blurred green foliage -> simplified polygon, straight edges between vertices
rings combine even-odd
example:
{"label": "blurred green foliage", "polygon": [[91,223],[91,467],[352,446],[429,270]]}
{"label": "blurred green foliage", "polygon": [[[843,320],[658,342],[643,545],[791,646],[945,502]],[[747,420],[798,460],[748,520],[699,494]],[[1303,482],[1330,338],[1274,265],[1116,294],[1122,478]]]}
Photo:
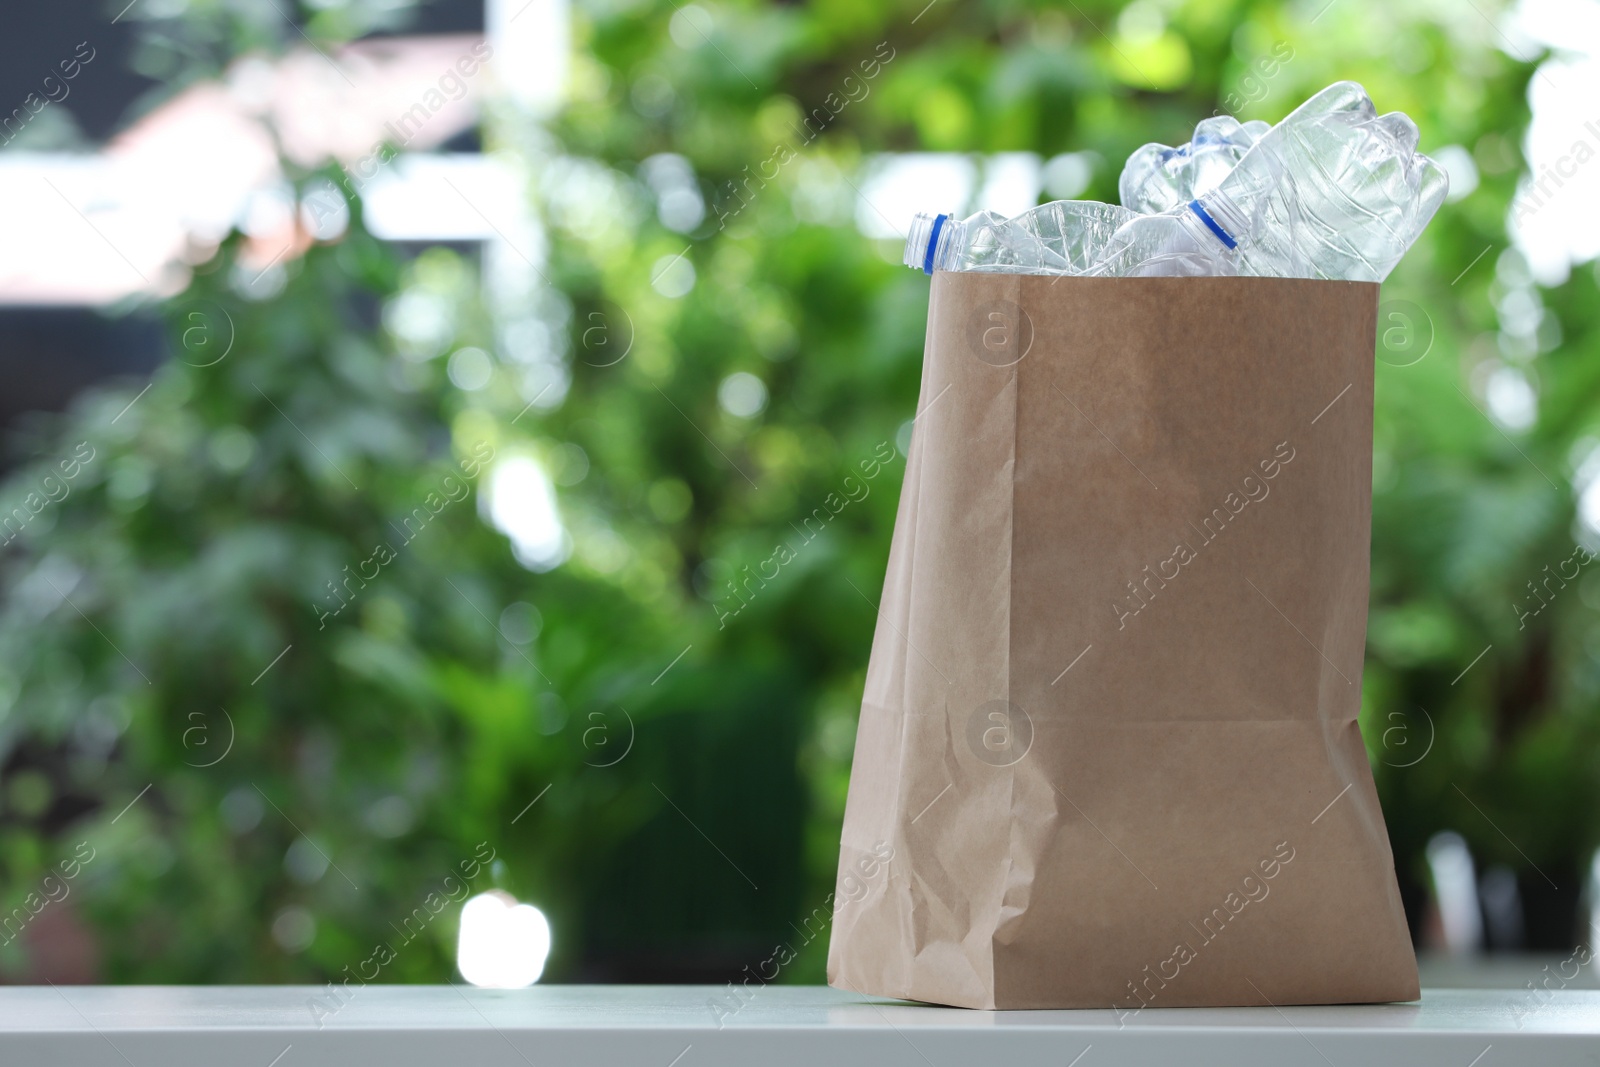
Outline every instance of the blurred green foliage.
{"label": "blurred green foliage", "polygon": [[[550,252],[528,290],[496,296],[473,257],[441,247],[407,258],[351,229],[286,264],[264,290],[244,238],[231,238],[164,309],[175,353],[152,381],[96,392],[33,431],[0,497],[18,505],[85,442],[94,454],[8,546],[0,624],[0,741],[9,753],[0,820],[0,885],[11,908],[80,840],[98,850],[78,884],[114,981],[331,980],[369,955],[483,841],[498,856],[473,885],[504,887],[552,917],[555,977],[729,977],[767,955],[831,891],[854,726],[920,371],[927,280],[898,266],[899,242],[863,239],[855,224],[863,164],[883,151],[1088,153],[1086,197],[1115,201],[1120,160],[1144,141],[1183,142],[1196,119],[1223,109],[1272,120],[1331,80],[1361,80],[1381,108],[1415,116],[1426,148],[1461,144],[1477,160],[1481,185],[1444,209],[1386,286],[1384,328],[1427,332],[1427,356],[1406,366],[1414,339],[1385,340],[1378,365],[1372,611],[1363,718],[1406,891],[1416,909],[1428,836],[1451,827],[1537,892],[1534,865],[1574,892],[1600,827],[1596,793],[1597,579],[1590,575],[1521,627],[1513,604],[1575,545],[1575,468],[1596,421],[1596,278],[1585,270],[1554,291],[1533,287],[1508,247],[1504,218],[1518,177],[1529,65],[1507,58],[1480,17],[1421,3],[966,3],[662,4],[591,0],[576,6],[568,105],[547,125],[504,107],[486,120],[486,147],[519,161]],[[548,572],[527,568],[482,516],[490,469],[515,456],[537,460],[556,485],[571,558]],[[175,81],[212,72],[244,48],[284,48],[299,38],[249,4],[220,2],[150,22]],[[1527,432],[1501,432],[1480,412],[1485,369],[1512,362],[1538,381],[1541,419]],[[450,973],[455,918],[446,912],[385,969],[384,980],[440,980]],[[1511,361],[1497,311],[1514,292],[1546,309],[1532,352]],[[323,44],[378,26],[359,4],[319,3],[306,28]],[[489,383],[462,389],[446,369],[466,345],[493,354]],[[825,948],[817,941],[783,977],[819,981]],[[820,106],[839,111],[815,137],[801,125]],[[0,948],[0,966],[21,974],[20,940]],[[305,194],[327,196],[327,175],[299,175]],[[430,516],[415,538],[400,528],[422,506]]]}

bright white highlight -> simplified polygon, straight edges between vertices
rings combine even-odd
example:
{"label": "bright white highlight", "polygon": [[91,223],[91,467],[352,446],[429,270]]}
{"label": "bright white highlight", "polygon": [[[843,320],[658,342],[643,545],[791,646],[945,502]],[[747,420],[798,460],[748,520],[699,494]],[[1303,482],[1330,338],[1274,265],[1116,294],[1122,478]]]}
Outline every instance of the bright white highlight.
{"label": "bright white highlight", "polygon": [[1433,877],[1435,894],[1447,949],[1452,954],[1470,954],[1482,949],[1483,932],[1473,859],[1462,837],[1450,830],[1434,834],[1426,846],[1426,857]]}
{"label": "bright white highlight", "polygon": [[752,418],[761,412],[767,404],[768,393],[763,381],[747,372],[736,372],[723,380],[718,391],[719,405],[730,414],[740,418]]}
{"label": "bright white highlight", "polygon": [[1059,198],[1073,198],[1087,189],[1092,170],[1090,153],[1053,157],[1047,165],[1039,155],[1029,152],[1004,152],[985,156],[959,153],[916,152],[874,155],[866,163],[855,213],[858,230],[870,237],[904,237],[917,211],[941,211],[961,219],[977,210],[989,210],[1010,217],[1037,206],[1042,189]]}
{"label": "bright white highlight", "polygon": [[523,988],[536,982],[542,974],[551,946],[551,932],[546,916],[532,905],[518,902],[507,893],[495,890],[472,897],[463,906],[460,919],[457,965],[462,976],[474,986],[492,988]]}
{"label": "bright white highlight", "polygon": [[1501,367],[1493,372],[1488,381],[1486,389],[1486,400],[1491,417],[1504,429],[1520,432],[1531,428],[1537,420],[1538,407],[1536,394],[1532,386],[1521,371],[1510,367]]}
{"label": "bright white highlight", "polygon": [[514,553],[520,563],[534,571],[548,571],[565,561],[570,553],[570,538],[561,520],[551,480],[541,466],[530,457],[514,456],[499,461],[490,471],[486,504],[487,518],[511,540]]}
{"label": "bright white highlight", "polygon": [[976,168],[971,157],[954,153],[905,153],[876,155],[868,160],[856,209],[856,223],[861,232],[870,237],[904,237],[917,211],[943,211],[963,218],[967,213],[962,210],[971,198],[976,182]]}
{"label": "bright white highlight", "polygon": [[1043,166],[1040,156],[1031,152],[1004,152],[989,156],[982,164],[983,177],[977,200],[979,210],[992,210],[1009,217],[1024,213],[1037,205],[1043,181]]}
{"label": "bright white highlight", "polygon": [[1505,49],[1520,58],[1530,58],[1543,46],[1555,53],[1541,63],[1527,90],[1532,116],[1524,147],[1529,168],[1511,208],[1509,229],[1515,245],[1525,256],[1536,280],[1547,287],[1564,283],[1572,267],[1600,256],[1600,121],[1593,104],[1600,96],[1600,6],[1575,0],[1525,0],[1505,17],[1505,31],[1512,46]]}

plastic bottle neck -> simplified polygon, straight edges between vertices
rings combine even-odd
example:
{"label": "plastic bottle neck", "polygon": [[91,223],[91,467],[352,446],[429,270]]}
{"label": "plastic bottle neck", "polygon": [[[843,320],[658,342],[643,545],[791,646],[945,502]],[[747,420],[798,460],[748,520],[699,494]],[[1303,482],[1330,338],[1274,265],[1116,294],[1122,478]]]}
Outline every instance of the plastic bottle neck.
{"label": "plastic bottle neck", "polygon": [[1249,244],[1252,236],[1248,218],[1233,200],[1219,189],[1210,192],[1190,202],[1188,206],[1189,212],[1216,241],[1230,252]]}
{"label": "plastic bottle neck", "polygon": [[947,215],[919,213],[913,219],[908,235],[903,258],[904,265],[931,275],[936,270],[948,270],[952,266],[964,232],[964,224]]}

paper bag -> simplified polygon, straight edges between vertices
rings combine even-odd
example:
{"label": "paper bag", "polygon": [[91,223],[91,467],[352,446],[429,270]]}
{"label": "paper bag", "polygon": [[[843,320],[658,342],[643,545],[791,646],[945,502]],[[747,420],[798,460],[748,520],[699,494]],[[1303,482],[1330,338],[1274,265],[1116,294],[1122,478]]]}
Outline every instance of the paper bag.
{"label": "paper bag", "polygon": [[940,272],[933,279],[921,395],[868,670],[847,802],[828,973],[843,990],[978,1008],[1116,1008],[1124,1018],[1147,1007],[1371,1002],[1416,999],[1419,984],[1384,824],[1357,722],[1368,604],[1375,284],[1255,278],[1099,279]]}

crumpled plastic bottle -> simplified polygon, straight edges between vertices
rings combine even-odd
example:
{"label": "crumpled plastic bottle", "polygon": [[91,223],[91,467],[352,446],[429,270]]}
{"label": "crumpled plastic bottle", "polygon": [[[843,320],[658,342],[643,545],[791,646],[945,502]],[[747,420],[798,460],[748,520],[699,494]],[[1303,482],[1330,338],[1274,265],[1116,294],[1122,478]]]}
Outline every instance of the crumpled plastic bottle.
{"label": "crumpled plastic bottle", "polygon": [[931,274],[936,270],[1061,274],[1082,274],[1103,252],[1113,234],[1135,214],[1124,207],[1091,201],[1055,201],[1035,208],[1010,220],[988,210],[959,221],[948,216],[918,213],[913,220],[904,255],[904,264]]}
{"label": "crumpled plastic bottle", "polygon": [[1383,281],[1437,211],[1449,186],[1446,173],[1418,150],[1416,125],[1400,112],[1379,116],[1363,88],[1354,82],[1341,82],[1324,89],[1249,144],[1214,188],[1205,188],[1242,139],[1257,132],[1217,121],[1207,132],[1232,139],[1204,147],[1204,164],[1195,167],[1192,141],[1188,165],[1135,167],[1134,193],[1141,204],[1161,202],[1187,188],[1194,196],[1158,214],[1139,214],[1128,208],[1073,200],[1043,205],[1009,221],[986,211],[960,223],[943,216],[919,215],[908,238],[904,262],[922,270],[970,270],[1119,277],[1233,275]]}
{"label": "crumpled plastic bottle", "polygon": [[1372,281],[1382,281],[1438,210],[1448,188],[1448,177],[1437,163],[1416,151],[1419,135],[1415,124],[1400,112],[1378,116],[1364,89],[1354,82],[1339,82],[1313,96],[1250,147],[1216,188],[1164,214],[1133,219],[1113,236],[1102,258],[1084,273],[1103,276],[1200,275],[1231,274]]}
{"label": "crumpled plastic bottle", "polygon": [[1155,143],[1146,144],[1130,155],[1119,179],[1119,191],[1122,205],[1142,214],[1159,214],[1177,208],[1217,187],[1233,169],[1239,160],[1271,127],[1266,121],[1255,120],[1241,124],[1231,116],[1213,116],[1201,121],[1196,127],[1191,141],[1175,148]]}

